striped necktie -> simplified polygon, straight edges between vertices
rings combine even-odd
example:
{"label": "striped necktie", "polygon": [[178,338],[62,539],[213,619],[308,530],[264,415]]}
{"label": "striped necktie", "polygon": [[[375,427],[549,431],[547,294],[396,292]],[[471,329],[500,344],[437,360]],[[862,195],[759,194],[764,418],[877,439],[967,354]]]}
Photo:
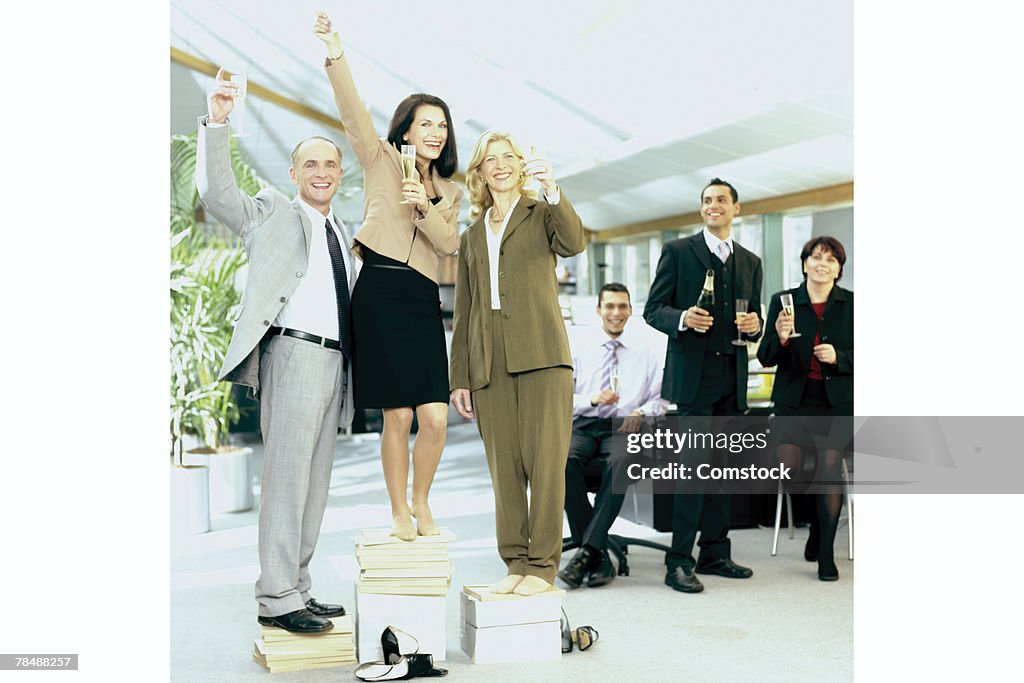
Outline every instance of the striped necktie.
{"label": "striped necktie", "polygon": [[[613,375],[618,376],[618,361],[617,354],[618,350],[622,345],[620,341],[612,339],[607,341],[602,345],[606,350],[603,362],[601,382],[600,389],[611,388]],[[598,406],[598,416],[602,418],[610,418],[615,416],[618,406],[616,404]]]}

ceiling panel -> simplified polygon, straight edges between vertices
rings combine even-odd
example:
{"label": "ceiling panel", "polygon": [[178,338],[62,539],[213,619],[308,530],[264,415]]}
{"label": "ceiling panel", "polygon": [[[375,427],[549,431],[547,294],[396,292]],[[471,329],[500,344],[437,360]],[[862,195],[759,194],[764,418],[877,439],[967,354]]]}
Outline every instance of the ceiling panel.
{"label": "ceiling panel", "polygon": [[[731,180],[748,200],[847,182],[852,179],[852,0],[831,2],[734,0],[715,3],[601,0],[581,4],[521,0],[499,16],[478,3],[357,0],[327,7],[343,39],[358,87],[383,135],[396,102],[414,90],[439,94],[450,104],[463,171],[477,136],[489,127],[510,132],[525,146],[534,145],[553,162],[557,175],[588,226],[598,230],[697,210],[700,187],[715,174]],[[321,0],[296,0],[287,4],[265,0],[171,0],[171,45],[206,61],[245,71],[251,81],[331,116],[337,115],[322,66],[325,49],[310,33]],[[252,134],[239,142],[260,173],[287,191],[289,151],[298,139],[324,133],[347,148],[337,131],[251,96],[245,124]],[[171,64],[171,132],[190,132],[202,111],[210,78]],[[336,207],[348,222],[361,219],[361,195]]]}

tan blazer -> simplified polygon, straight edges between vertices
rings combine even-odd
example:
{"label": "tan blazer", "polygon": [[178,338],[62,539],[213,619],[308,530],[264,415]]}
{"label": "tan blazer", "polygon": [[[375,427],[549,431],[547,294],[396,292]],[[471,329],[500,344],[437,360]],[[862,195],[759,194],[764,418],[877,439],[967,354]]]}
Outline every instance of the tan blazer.
{"label": "tan blazer", "polygon": [[[348,140],[364,170],[365,194],[365,219],[354,240],[378,253],[404,263],[436,282],[438,278],[439,255],[453,254],[459,246],[458,219],[462,190],[457,184],[433,172],[433,185],[441,202],[429,207],[425,216],[414,206],[401,204],[402,171],[399,151],[385,139],[378,138],[371,117],[359,97],[346,60],[343,54],[338,60],[327,60],[325,68],[334,92],[338,110]],[[357,245],[352,250],[362,257]]]}
{"label": "tan blazer", "polygon": [[[557,206],[523,196],[513,211],[501,243],[499,270],[502,320],[508,373],[516,373],[557,366],[573,366],[558,298],[558,286],[555,272],[556,254],[567,258],[582,252],[586,245],[586,236],[580,219],[563,192]],[[484,219],[482,214],[462,235],[459,252],[451,353],[451,389],[466,388],[474,391],[489,385],[493,344],[490,328],[491,306],[490,271]]]}

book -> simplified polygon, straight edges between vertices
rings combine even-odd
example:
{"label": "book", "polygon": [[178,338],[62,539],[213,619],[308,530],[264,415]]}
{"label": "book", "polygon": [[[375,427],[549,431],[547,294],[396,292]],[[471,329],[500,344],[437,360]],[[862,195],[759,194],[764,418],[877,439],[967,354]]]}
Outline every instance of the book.
{"label": "book", "polygon": [[439,528],[440,534],[435,536],[419,536],[413,541],[404,541],[390,535],[390,529],[373,529],[363,530],[356,540],[357,545],[368,546],[396,546],[409,548],[419,546],[447,545],[449,541],[455,541],[455,536],[448,528]]}
{"label": "book", "polygon": [[426,562],[413,565],[403,566],[371,567],[361,564],[362,570],[360,576],[369,579],[438,577],[449,578],[454,570],[453,565],[447,561],[442,562]]}
{"label": "book", "polygon": [[552,585],[548,590],[529,596],[524,596],[516,594],[500,594],[491,592],[491,585],[464,585],[462,591],[471,597],[483,602],[494,601],[519,600],[527,600],[536,597],[546,597],[554,595],[564,596],[565,591]]}

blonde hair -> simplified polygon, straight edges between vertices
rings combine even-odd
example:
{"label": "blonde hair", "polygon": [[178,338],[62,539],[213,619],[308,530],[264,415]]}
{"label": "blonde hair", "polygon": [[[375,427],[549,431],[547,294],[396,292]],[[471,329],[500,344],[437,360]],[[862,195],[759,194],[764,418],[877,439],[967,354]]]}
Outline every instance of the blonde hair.
{"label": "blonde hair", "polygon": [[[475,219],[493,205],[493,199],[489,189],[480,176],[478,172],[483,163],[488,145],[493,142],[500,141],[508,142],[514,154],[523,162],[524,156],[511,134],[490,130],[482,134],[476,142],[466,172],[466,184],[471,205],[470,214],[471,218]],[[526,181],[526,177],[520,173],[519,184],[520,194],[536,199],[537,192],[530,190],[524,190],[523,186]]]}

